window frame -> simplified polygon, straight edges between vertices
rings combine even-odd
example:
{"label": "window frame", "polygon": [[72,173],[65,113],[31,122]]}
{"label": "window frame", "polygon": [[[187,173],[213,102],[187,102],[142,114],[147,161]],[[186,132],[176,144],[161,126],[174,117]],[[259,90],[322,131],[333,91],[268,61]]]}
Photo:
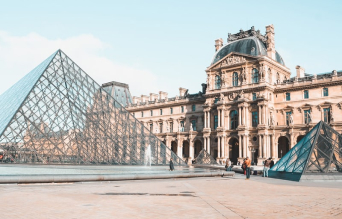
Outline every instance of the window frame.
{"label": "window frame", "polygon": [[323,108],[323,121],[327,123],[330,123],[331,120],[330,107],[325,107],[327,108]]}
{"label": "window frame", "polygon": [[196,121],[196,120],[191,120],[193,131],[197,131],[196,124],[197,126]]}
{"label": "window frame", "polygon": [[291,93],[287,92],[286,94],[285,92],[285,100],[287,101],[291,101]]}
{"label": "window frame", "polygon": [[[238,126],[239,125],[238,122],[238,114],[237,110],[234,110],[230,111],[229,117],[230,119],[230,128],[231,130],[235,130]],[[233,115],[231,114],[236,113]]]}
{"label": "window frame", "polygon": [[329,91],[327,87],[323,88],[323,97],[329,96]]}
{"label": "window frame", "polygon": [[173,107],[170,107],[170,114],[173,114]]}
{"label": "window frame", "polygon": [[254,84],[255,83],[259,83],[259,71],[255,68],[253,68],[252,71],[252,83]]}
{"label": "window frame", "polygon": [[252,111],[252,127],[257,127],[259,123],[258,112],[259,111]]}
{"label": "window frame", "polygon": [[195,112],[196,110],[196,105],[194,103],[192,106],[192,112]]}
{"label": "window frame", "polygon": [[253,101],[257,100],[257,98],[256,93],[252,93],[252,99]]}
{"label": "window frame", "polygon": [[215,89],[221,89],[221,77],[218,75],[216,75],[215,78]]}
{"label": "window frame", "polygon": [[304,90],[303,95],[304,100],[305,99],[309,99],[309,90]]}
{"label": "window frame", "polygon": [[214,115],[214,130],[216,130],[218,126],[218,115]]}
{"label": "window frame", "polygon": [[309,113],[311,116],[311,109],[306,109],[303,111],[304,117],[304,124],[308,124],[311,123],[311,118],[309,117],[308,116]]}
{"label": "window frame", "polygon": [[184,106],[181,106],[181,113],[184,113]]}
{"label": "window frame", "polygon": [[233,78],[232,83],[233,87],[237,87],[238,85],[238,74],[239,73],[235,72],[233,74],[232,80]]}
{"label": "window frame", "polygon": [[160,115],[163,115],[163,109],[160,109]]}

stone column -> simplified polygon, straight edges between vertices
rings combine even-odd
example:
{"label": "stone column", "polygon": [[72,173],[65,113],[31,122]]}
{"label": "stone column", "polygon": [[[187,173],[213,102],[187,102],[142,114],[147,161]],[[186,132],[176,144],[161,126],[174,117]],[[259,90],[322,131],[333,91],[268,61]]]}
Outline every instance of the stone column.
{"label": "stone column", "polygon": [[207,128],[211,128],[210,119],[210,111],[206,112],[208,113],[208,124]]}
{"label": "stone column", "polygon": [[258,118],[259,116],[258,120],[258,124],[261,124],[261,106],[259,106],[258,109],[259,109],[258,112]]}
{"label": "stone column", "polygon": [[194,144],[193,140],[190,139],[189,142],[189,156],[192,160],[194,157]]}
{"label": "stone column", "polygon": [[181,157],[182,159],[182,144],[179,138],[178,137],[177,146],[177,153],[178,157]]}
{"label": "stone column", "polygon": [[266,105],[264,105],[263,108],[263,116],[262,114],[263,120],[263,124],[266,124]]}
{"label": "stone column", "polygon": [[248,147],[249,137],[248,135],[245,135],[245,144],[246,152],[247,150],[250,155],[250,159],[251,157],[251,153]]}
{"label": "stone column", "polygon": [[241,107],[239,107],[239,125],[242,125],[241,120],[242,122],[241,116],[242,118]]}
{"label": "stone column", "polygon": [[207,150],[206,147],[206,138],[204,136],[203,141],[203,146],[205,150]]}
{"label": "stone column", "polygon": [[243,138],[243,155],[244,157],[248,156],[247,149],[246,135],[244,135]]}
{"label": "stone column", "polygon": [[221,114],[221,110],[219,109],[218,109],[218,127],[221,127],[221,120],[220,122],[221,118],[220,119],[221,115],[220,117]]}
{"label": "stone column", "polygon": [[204,112],[204,128],[207,128],[207,112]]}
{"label": "stone column", "polygon": [[247,126],[246,125],[246,115],[245,108],[243,105],[242,109],[243,115],[243,125]]}
{"label": "stone column", "polygon": [[224,158],[225,158],[225,136],[222,136],[221,143],[221,157]]}
{"label": "stone column", "polygon": [[261,135],[258,136],[259,144],[259,158],[262,158],[263,156],[263,148],[261,140]]}
{"label": "stone column", "polygon": [[221,115],[222,118],[221,119],[221,127],[225,128],[224,127],[224,111],[222,108]]}
{"label": "stone column", "polygon": [[239,137],[239,158],[242,158],[242,139],[240,134]]}
{"label": "stone column", "polygon": [[218,137],[218,158],[221,158],[221,154],[220,152],[221,150],[220,151],[221,147],[221,140],[220,142],[221,138],[222,137]]}
{"label": "stone column", "polygon": [[227,128],[228,130],[231,129],[230,124],[230,113],[231,112],[227,111],[228,115],[227,124]]}
{"label": "stone column", "polygon": [[210,140],[210,137],[208,137],[207,141],[208,139],[207,151],[210,155],[211,151]]}

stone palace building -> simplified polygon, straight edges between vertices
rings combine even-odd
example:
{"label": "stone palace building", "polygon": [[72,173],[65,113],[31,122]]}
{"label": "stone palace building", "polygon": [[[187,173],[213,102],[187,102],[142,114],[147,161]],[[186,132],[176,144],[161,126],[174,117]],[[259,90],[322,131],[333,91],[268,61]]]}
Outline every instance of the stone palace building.
{"label": "stone palace building", "polygon": [[342,71],[334,70],[328,73],[308,74],[302,66],[296,66],[296,73],[293,78],[289,69],[275,47],[273,25],[268,25],[265,36],[253,27],[249,30],[228,35],[227,42],[224,46],[222,38],[215,40],[215,53],[209,67],[205,71],[207,76],[206,83],[202,85],[202,92],[195,94],[189,94],[187,89],[179,87],[179,96],[170,98],[167,93],[161,91],[157,94],[144,95],[132,98],[132,103],[127,105],[126,109],[131,113],[152,132],[158,136],[165,144],[186,161],[190,163],[204,147],[219,162],[223,163],[227,157],[235,164],[248,155],[256,163],[261,164],[264,159],[271,157],[277,160],[287,153],[315,124],[322,120],[341,133],[342,129]]}

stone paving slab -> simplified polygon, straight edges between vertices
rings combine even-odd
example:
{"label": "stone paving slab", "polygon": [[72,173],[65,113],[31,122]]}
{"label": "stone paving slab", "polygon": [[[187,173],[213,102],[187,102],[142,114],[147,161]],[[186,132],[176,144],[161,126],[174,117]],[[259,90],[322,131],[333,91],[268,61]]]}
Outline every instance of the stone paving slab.
{"label": "stone paving slab", "polygon": [[341,183],[333,182],[308,182],[302,183],[252,176],[251,180],[245,180],[243,174],[238,174],[233,177],[222,177],[178,179],[121,181],[111,182],[36,184],[0,185],[0,209],[2,218],[132,218],[266,218],[342,218],[342,188]]}

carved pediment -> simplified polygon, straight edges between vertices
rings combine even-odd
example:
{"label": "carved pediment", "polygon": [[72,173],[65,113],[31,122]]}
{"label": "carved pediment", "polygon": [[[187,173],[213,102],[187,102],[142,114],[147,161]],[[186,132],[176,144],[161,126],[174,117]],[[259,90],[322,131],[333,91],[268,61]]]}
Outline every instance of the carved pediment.
{"label": "carved pediment", "polygon": [[255,57],[234,52],[232,52],[223,58],[218,62],[211,66],[210,66],[208,70],[211,69],[221,67],[219,68],[229,66],[237,64],[245,63],[249,61],[255,60]]}

